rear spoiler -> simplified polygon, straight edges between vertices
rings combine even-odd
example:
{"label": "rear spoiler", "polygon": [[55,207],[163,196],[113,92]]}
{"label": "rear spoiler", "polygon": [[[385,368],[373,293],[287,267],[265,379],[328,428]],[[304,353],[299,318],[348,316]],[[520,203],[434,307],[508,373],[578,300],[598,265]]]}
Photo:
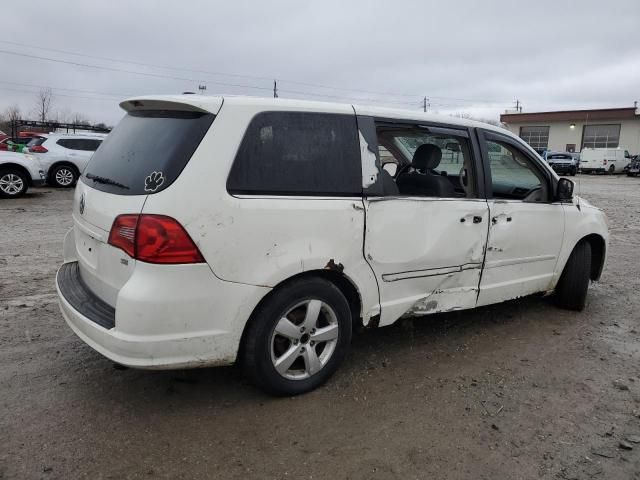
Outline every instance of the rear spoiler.
{"label": "rear spoiler", "polygon": [[217,114],[223,102],[223,97],[206,97],[194,95],[185,95],[183,96],[151,97],[140,97],[127,99],[120,103],[120,107],[124,110],[128,112],[136,110],[163,110],[192,111]]}

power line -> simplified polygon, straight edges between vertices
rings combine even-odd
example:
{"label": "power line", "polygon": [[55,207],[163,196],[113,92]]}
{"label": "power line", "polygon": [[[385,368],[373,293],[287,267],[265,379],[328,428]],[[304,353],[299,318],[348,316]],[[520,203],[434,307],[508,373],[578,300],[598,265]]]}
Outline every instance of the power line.
{"label": "power line", "polygon": [[[75,89],[70,88],[35,84],[4,81],[0,80],[0,84],[13,85],[13,86],[34,88],[39,89],[44,89],[49,88],[54,91],[57,96],[61,96],[79,98],[97,98],[95,97],[90,97],[58,93],[59,90],[71,92],[86,93],[108,97],[117,100],[121,100],[124,98],[135,96],[135,94],[131,93],[101,92],[93,90]],[[10,90],[28,93],[37,93],[37,91],[11,88],[2,88],[5,90]],[[306,96],[315,95],[304,92],[292,92],[295,94],[301,94]],[[398,104],[394,102],[387,102],[383,101],[377,101],[377,103],[387,103],[391,105]],[[400,104],[415,106],[416,104],[409,102],[403,102]],[[346,97],[335,97],[338,98],[348,98]],[[102,100],[108,100],[106,97]],[[280,92],[279,88],[277,91]]]}
{"label": "power line", "polygon": [[[163,78],[182,81],[199,82],[198,80],[191,78],[166,75],[148,72],[143,72],[112,67],[85,63],[42,56],[4,50],[0,49],[0,53],[34,59],[96,69],[125,73],[157,78]],[[296,95],[318,97],[326,98],[343,101],[347,100],[351,103],[370,102],[380,104],[411,106],[417,108],[418,106],[417,100],[412,102],[404,102],[389,100],[384,100],[373,98],[364,98],[352,96],[334,95],[304,91],[284,89],[279,89],[276,91]],[[240,88],[257,89],[262,91],[271,90],[271,87],[228,83],[224,82],[208,82],[213,84]],[[120,94],[106,94],[99,92],[86,91],[86,93],[92,93],[100,95],[108,95],[115,96]],[[449,107],[455,105],[435,103],[436,106]],[[48,88],[39,85],[38,88]],[[131,95],[123,95],[124,98]]]}
{"label": "power line", "polygon": [[[89,64],[41,56],[9,51],[0,49],[0,53],[47,61],[72,65],[77,66],[117,72],[135,74],[150,77],[171,79],[180,81],[199,82],[198,80],[191,78],[171,76],[147,72],[142,72],[105,66]],[[314,93],[302,91],[278,89],[281,92],[303,95],[319,96],[324,98],[341,99],[349,98],[354,99],[356,97],[349,97]],[[246,88],[271,91],[272,87],[266,87],[249,85],[235,84],[220,82],[207,82],[219,85],[241,88]],[[359,99],[359,101],[370,101],[373,99]],[[388,103],[400,104],[404,102],[389,102]],[[379,102],[374,99],[373,101]]]}
{"label": "power line", "polygon": [[76,89],[61,87],[56,87],[44,85],[31,84],[27,83],[23,83],[4,81],[0,81],[0,84],[14,85],[16,86],[29,87],[41,89],[45,89],[49,88],[53,90],[59,90],[75,92],[84,93],[88,93],[97,95],[108,96],[120,99],[133,96],[133,94],[116,93],[114,92],[110,93],[91,90]]}
{"label": "power line", "polygon": [[[147,67],[178,71],[185,71],[209,75],[233,77],[251,79],[263,81],[272,81],[273,77],[249,75],[226,72],[220,72],[194,69],[183,67],[171,66],[117,59],[110,57],[91,55],[65,50],[39,46],[4,40],[0,40],[0,43],[60,53],[88,58]],[[415,98],[419,98],[423,95],[414,94],[374,91],[332,86],[285,79],[280,78],[281,82],[315,88],[327,89],[348,92],[353,92],[367,95]],[[506,103],[505,101],[499,100],[474,99],[431,95],[430,98],[474,103]],[[229,84],[218,82],[217,83],[222,85],[264,89],[271,90],[271,88]],[[137,72],[137,74],[142,74],[142,72]],[[96,65],[91,67],[98,68]]]}
{"label": "power line", "polygon": [[87,58],[100,60],[104,60],[112,62],[123,63],[151,68],[157,68],[178,71],[187,71],[195,73],[202,73],[210,75],[215,75],[254,79],[271,81],[274,77],[265,77],[249,75],[221,72],[208,71],[188,68],[163,65],[125,60],[93,55],[89,55],[81,53],[64,50],[38,46],[4,40],[0,40],[0,43],[8,44],[41,50],[49,51],[71,55]]}
{"label": "power line", "polygon": [[[57,59],[42,56],[3,50],[0,49],[0,53],[47,61],[60,63],[77,66],[97,69],[117,72],[134,74],[143,76],[193,82],[199,82],[201,79],[181,77],[129,70],[112,67],[75,62],[67,60]],[[226,83],[220,82],[207,82],[225,86],[266,90],[271,90],[271,87],[264,87],[248,85]]]}
{"label": "power line", "polygon": [[[74,95],[71,95],[56,93],[56,96],[68,97],[73,98],[77,98],[95,100],[114,102],[114,99],[97,97],[90,97]],[[18,89],[19,88],[6,87],[0,86],[0,90],[11,91],[33,94],[38,92],[32,90]]]}

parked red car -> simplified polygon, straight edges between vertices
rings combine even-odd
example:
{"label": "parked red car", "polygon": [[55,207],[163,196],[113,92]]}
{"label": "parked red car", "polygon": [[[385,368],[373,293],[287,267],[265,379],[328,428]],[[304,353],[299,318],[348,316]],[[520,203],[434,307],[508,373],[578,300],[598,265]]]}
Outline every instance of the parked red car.
{"label": "parked red car", "polygon": [[[15,151],[25,146],[34,138],[41,138],[38,136],[33,135],[31,136],[7,137],[1,140],[0,141],[0,151]],[[16,148],[16,145],[20,147]]]}

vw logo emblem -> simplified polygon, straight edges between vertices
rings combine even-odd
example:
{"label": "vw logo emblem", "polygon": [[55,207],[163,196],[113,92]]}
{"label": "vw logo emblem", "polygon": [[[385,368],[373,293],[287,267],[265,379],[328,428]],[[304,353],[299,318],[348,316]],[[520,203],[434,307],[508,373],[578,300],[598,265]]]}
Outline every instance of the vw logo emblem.
{"label": "vw logo emblem", "polygon": [[82,193],[79,203],[79,211],[81,215],[84,214],[85,206],[85,195],[86,194]]}

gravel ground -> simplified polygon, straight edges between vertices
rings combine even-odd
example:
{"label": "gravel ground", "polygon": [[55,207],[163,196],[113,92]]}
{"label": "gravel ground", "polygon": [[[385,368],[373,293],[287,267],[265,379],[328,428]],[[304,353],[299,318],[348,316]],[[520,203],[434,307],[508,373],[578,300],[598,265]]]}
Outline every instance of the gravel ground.
{"label": "gravel ground", "polygon": [[404,321],[388,328],[365,332],[355,338],[350,358],[324,388],[297,398],[273,399],[249,386],[234,367],[168,372],[120,370],[74,336],[61,317],[55,299],[54,274],[61,261],[62,237],[69,227],[72,192],[37,188],[21,200],[0,201],[0,478],[49,479],[88,478],[207,478],[494,479],[640,479],[640,432],[640,261],[640,180],[626,177],[580,176],[580,191],[585,197],[608,212],[612,235],[609,256],[601,282],[592,285],[584,313],[557,310],[548,299],[533,297],[476,310]]}

